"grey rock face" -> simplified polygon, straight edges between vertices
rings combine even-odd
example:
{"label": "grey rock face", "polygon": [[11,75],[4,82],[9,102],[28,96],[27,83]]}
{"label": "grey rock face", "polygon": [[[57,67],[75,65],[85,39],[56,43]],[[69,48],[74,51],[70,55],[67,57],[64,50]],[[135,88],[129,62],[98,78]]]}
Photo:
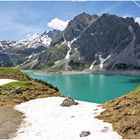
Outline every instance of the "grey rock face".
{"label": "grey rock face", "polygon": [[9,55],[3,52],[0,52],[0,67],[3,66],[1,67],[6,67],[13,66],[13,64]]}
{"label": "grey rock face", "polygon": [[64,29],[64,34],[67,41],[70,41],[79,36],[82,31],[91,24],[97,20],[98,16],[96,15],[91,15],[84,13],[81,14],[77,16],[72,20],[69,22],[65,30]]}
{"label": "grey rock face", "polygon": [[67,46],[63,45],[58,46],[60,47],[55,46],[57,47],[53,47],[47,48],[43,53],[42,52],[39,56],[38,62],[39,60],[38,64],[40,65],[44,65],[48,67],[52,67],[55,63],[56,61],[64,59],[68,50]]}
{"label": "grey rock face", "polygon": [[99,17],[96,15],[91,15],[84,13],[81,14],[77,16],[72,20],[69,22],[65,30],[61,32],[58,33],[52,41],[51,44],[51,46],[55,45],[62,42],[66,39],[66,41],[71,41],[75,38],[79,36],[83,30],[96,20]]}
{"label": "grey rock face", "polygon": [[[73,46],[77,48],[80,53],[84,63],[88,65],[88,64],[93,62],[95,60],[98,62],[95,64],[99,64],[99,60],[95,57],[101,55],[102,55],[103,58],[105,58],[109,55],[112,55],[111,60],[113,60],[115,56],[116,60],[112,63],[116,63],[114,62],[119,59],[116,57],[119,56],[120,53],[124,51],[123,55],[123,58],[120,60],[124,63],[126,63],[127,59],[123,59],[125,54],[132,54],[133,47],[138,43],[140,43],[140,42],[136,41],[136,39],[140,37],[140,34],[137,34],[137,30],[139,30],[140,28],[134,21],[131,17],[130,19],[128,18],[126,19],[112,15],[104,14],[99,18],[83,32],[82,33],[78,39],[73,43]],[[131,57],[133,62],[134,61],[135,61],[135,56],[133,55]],[[129,47],[130,48],[132,48],[127,50],[129,51],[125,51],[123,50]],[[132,27],[133,33],[130,31],[129,27]],[[134,41],[134,33],[136,37],[137,36]],[[112,62],[108,62],[109,65]],[[133,64],[135,65],[137,63]]]}
{"label": "grey rock face", "polygon": [[[74,68],[79,69],[81,68],[84,69],[89,67],[94,61],[96,61],[95,66],[96,64],[99,68],[100,61],[99,60],[99,56],[102,56],[102,58],[106,58],[110,55],[112,56],[105,62],[104,67],[106,69],[132,69],[139,68],[140,66],[140,52],[139,54],[140,48],[140,26],[135,22],[133,18],[124,18],[113,15],[105,14],[101,15],[103,16],[89,15],[85,13],[84,13],[77,16],[72,20],[71,20],[66,28],[62,33],[61,31],[61,40],[56,43],[66,40],[67,41],[72,41],[75,37],[76,39],[72,44],[71,61],[70,59],[69,64],[73,70]],[[77,51],[75,54],[75,49],[77,49]],[[78,51],[78,56],[77,54]]]}
{"label": "grey rock face", "polygon": [[56,36],[62,31],[56,30],[52,30],[54,31],[49,31],[49,32],[45,34],[49,35],[47,36],[53,39],[57,37]]}

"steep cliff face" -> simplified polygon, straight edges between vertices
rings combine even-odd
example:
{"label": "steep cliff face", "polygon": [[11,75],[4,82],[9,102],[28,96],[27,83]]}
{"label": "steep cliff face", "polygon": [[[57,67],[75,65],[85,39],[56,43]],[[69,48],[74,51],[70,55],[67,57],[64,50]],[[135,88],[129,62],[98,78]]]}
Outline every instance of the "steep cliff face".
{"label": "steep cliff face", "polygon": [[96,60],[98,65],[98,63],[100,63],[99,59],[99,55],[100,55],[104,58],[105,58],[110,55],[111,55],[108,62],[109,67],[111,68],[115,67],[115,64],[122,63],[129,65],[137,65],[137,64],[135,56],[136,51],[134,51],[136,46],[138,46],[139,43],[140,33],[137,32],[140,30],[138,23],[135,23],[133,18],[126,18],[126,19],[112,15],[104,14],[97,20],[86,29],[74,43],[73,46],[77,48],[79,50],[81,58],[83,59],[84,63],[91,63]]}
{"label": "steep cliff face", "polygon": [[65,38],[67,41],[71,41],[75,38],[76,38],[80,35],[82,31],[92,24],[92,23],[96,21],[98,17],[97,15],[91,15],[84,13],[81,14],[77,16],[72,20],[68,23],[68,25],[64,31]]}
{"label": "steep cliff face", "polygon": [[0,67],[4,66],[7,67],[13,66],[13,65],[9,56],[10,55],[0,52]]}
{"label": "steep cliff face", "polygon": [[85,13],[81,13],[83,14],[80,14],[74,18],[74,19],[69,22],[65,30],[61,32],[58,33],[56,37],[52,40],[51,44],[52,46],[62,42],[65,40],[67,41],[71,41],[75,38],[77,38],[84,29],[94,22],[95,22],[98,17],[97,15],[90,15]]}

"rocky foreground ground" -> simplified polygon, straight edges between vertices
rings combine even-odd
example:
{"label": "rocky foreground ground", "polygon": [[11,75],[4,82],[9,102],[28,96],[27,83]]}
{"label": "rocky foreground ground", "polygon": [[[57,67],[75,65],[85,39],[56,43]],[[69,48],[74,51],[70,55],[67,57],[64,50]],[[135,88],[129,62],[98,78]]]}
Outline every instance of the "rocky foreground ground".
{"label": "rocky foreground ground", "polygon": [[34,80],[29,77],[24,73],[16,69],[8,68],[0,68],[0,78],[7,78],[15,80],[17,80],[18,81],[2,85],[1,87],[0,85],[0,106],[11,107],[13,107],[18,104],[24,102],[28,101],[32,99],[48,97],[55,96],[60,96],[59,90],[57,88],[50,84],[46,82],[44,82],[40,80]]}
{"label": "rocky foreground ground", "polygon": [[97,118],[101,119],[112,124],[113,125],[113,129],[119,133],[124,139],[140,139],[140,89],[138,86],[138,88],[126,95],[117,99],[110,101],[102,105],[101,106],[106,109],[106,110],[101,113]]}
{"label": "rocky foreground ground", "polygon": [[21,103],[28,101],[33,99],[40,98],[55,96],[61,96],[57,88],[46,82],[43,82],[38,80],[34,80],[30,78],[24,73],[16,69],[10,68],[0,68],[0,79],[8,79],[18,80],[16,81],[11,83],[5,84],[0,86],[0,139],[4,139],[11,138],[16,132],[19,129],[20,125],[21,124],[24,117],[24,114],[20,112],[13,109],[14,106]]}
{"label": "rocky foreground ground", "polygon": [[[16,131],[17,133],[17,131],[21,124],[24,117],[25,116],[21,113],[12,109],[16,105],[33,99],[40,98],[56,96],[61,96],[58,90],[58,89],[47,83],[36,80],[32,80],[27,76],[19,71],[15,69],[12,69],[0,68],[0,78],[10,78],[18,81],[1,86],[0,87],[0,139],[3,138],[1,139],[11,138]],[[96,117],[98,118],[105,121],[110,123],[113,125],[113,129],[118,132],[119,135],[126,139],[140,139],[140,87],[138,87],[138,88],[126,95],[117,99],[108,102],[102,105],[101,105],[105,110],[98,116]]]}

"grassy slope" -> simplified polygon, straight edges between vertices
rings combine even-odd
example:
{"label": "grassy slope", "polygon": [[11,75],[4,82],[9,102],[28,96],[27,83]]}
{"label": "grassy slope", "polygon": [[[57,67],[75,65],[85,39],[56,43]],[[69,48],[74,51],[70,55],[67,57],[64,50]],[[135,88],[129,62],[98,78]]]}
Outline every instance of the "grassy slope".
{"label": "grassy slope", "polygon": [[[60,96],[60,93],[59,93],[57,88],[53,87],[52,85],[45,82],[43,82],[39,80],[34,80],[30,78],[24,73],[23,74],[20,70],[12,68],[0,68],[0,78],[9,78],[18,80],[18,82],[11,83],[4,85],[0,87],[0,106],[12,107],[16,105],[17,104],[33,99],[45,97],[54,96]],[[17,88],[19,88],[18,92],[17,89]]]}
{"label": "grassy slope", "polygon": [[102,119],[107,122],[112,123],[114,130],[118,132],[123,138],[128,139],[140,139],[140,85],[139,87],[132,91],[126,95],[116,99],[108,102],[102,105],[106,110],[99,115],[98,118],[101,119]]}
{"label": "grassy slope", "polygon": [[0,70],[0,76],[1,80],[3,78],[8,78],[20,80],[30,80],[30,79],[26,74],[21,72],[20,70],[13,68],[7,68],[1,67]]}

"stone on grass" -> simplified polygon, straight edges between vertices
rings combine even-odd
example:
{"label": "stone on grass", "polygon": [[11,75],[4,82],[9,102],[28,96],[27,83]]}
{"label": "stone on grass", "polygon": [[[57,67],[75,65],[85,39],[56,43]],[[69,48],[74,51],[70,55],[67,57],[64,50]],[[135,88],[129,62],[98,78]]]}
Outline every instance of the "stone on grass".
{"label": "stone on grass", "polygon": [[22,93],[23,90],[22,89],[20,86],[16,86],[15,88],[14,86],[10,92],[13,93],[19,94]]}

